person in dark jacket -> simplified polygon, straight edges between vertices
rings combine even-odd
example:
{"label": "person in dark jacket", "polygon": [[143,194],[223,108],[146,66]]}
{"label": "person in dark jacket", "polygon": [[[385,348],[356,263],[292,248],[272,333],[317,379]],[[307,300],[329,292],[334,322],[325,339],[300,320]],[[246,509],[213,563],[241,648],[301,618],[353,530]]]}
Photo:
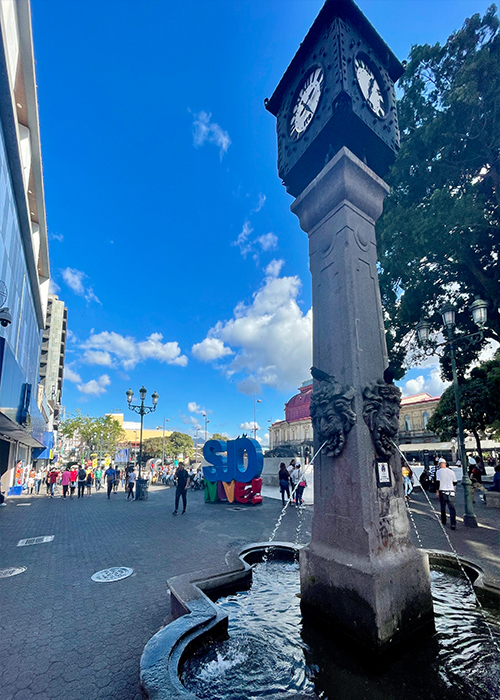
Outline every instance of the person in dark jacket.
{"label": "person in dark jacket", "polygon": [[289,501],[290,497],[290,492],[289,488],[290,482],[290,475],[286,466],[284,462],[280,463],[279,475],[278,473],[279,479],[280,491],[282,499],[282,504],[284,508],[285,504],[285,492]]}
{"label": "person in dark jacket", "polygon": [[179,462],[179,464],[176,473],[177,486],[176,484],[175,506],[174,515],[178,514],[178,507],[180,498],[182,497],[183,507],[182,515],[186,512],[187,498],[187,493],[190,483],[190,478],[188,473],[184,466],[183,462]]}

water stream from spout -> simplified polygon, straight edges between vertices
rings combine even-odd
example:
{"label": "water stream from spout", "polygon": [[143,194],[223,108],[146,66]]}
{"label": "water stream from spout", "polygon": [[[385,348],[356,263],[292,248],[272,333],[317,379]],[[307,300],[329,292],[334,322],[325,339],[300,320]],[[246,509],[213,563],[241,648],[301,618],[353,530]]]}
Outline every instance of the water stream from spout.
{"label": "water stream from spout", "polygon": [[[294,500],[297,489],[299,485],[299,481],[298,481],[291,493],[289,500],[287,501],[282,509],[275,526],[268,541],[268,546],[265,551],[264,560],[267,558],[272,548],[272,544],[280,527],[289,504]],[[315,460],[327,443],[327,441],[325,441],[313,456],[311,460],[304,470],[303,474],[304,478],[312,469]],[[300,516],[301,514],[302,516],[301,507],[299,509],[299,522],[298,531],[296,537],[296,544],[299,544],[298,540],[302,526],[302,520]]]}

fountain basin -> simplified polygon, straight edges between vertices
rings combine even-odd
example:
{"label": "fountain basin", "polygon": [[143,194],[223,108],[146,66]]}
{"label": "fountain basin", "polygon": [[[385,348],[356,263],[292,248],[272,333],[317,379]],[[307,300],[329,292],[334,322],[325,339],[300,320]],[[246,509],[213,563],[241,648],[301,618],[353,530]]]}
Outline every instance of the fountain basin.
{"label": "fountain basin", "polygon": [[[185,660],[194,654],[199,647],[227,637],[228,620],[227,615],[214,601],[224,595],[248,589],[252,579],[252,564],[261,561],[269,543],[252,543],[240,550],[231,550],[226,556],[225,567],[221,570],[207,570],[169,579],[168,583],[171,593],[172,621],[153,636],[144,649],[141,661],[141,686],[144,696],[153,700],[163,700],[174,698],[181,700],[195,700],[198,696],[191,692],[181,683],[179,676]],[[481,568],[471,562],[461,560],[462,565],[480,598],[493,606],[500,606],[500,590],[486,580]],[[454,571],[460,570],[460,566],[455,557],[449,553],[432,550],[428,552],[430,563],[434,566]],[[298,548],[288,543],[277,543],[272,546],[272,558],[292,560],[297,558]],[[309,694],[302,697],[316,697]],[[291,697],[284,692],[283,696]]]}

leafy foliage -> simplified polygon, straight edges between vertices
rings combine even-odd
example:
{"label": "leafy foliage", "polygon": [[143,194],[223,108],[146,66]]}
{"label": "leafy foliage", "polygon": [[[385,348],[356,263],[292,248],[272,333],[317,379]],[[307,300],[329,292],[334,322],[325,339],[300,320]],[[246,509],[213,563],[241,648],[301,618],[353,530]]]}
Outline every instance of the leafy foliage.
{"label": "leafy foliage", "polygon": [[[500,420],[500,349],[493,359],[472,370],[470,378],[462,380],[459,386],[462,418],[464,431],[474,435],[478,451],[481,455],[480,436],[490,435],[494,437]],[[457,417],[453,385],[444,392],[436,409],[428,423],[427,428],[436,433],[443,440],[449,440],[457,435]]]}
{"label": "leafy foliage", "polygon": [[113,417],[108,415],[95,418],[88,415],[83,415],[79,409],[75,414],[70,416],[62,423],[61,428],[62,435],[71,439],[79,439],[81,447],[103,454],[107,452],[114,455],[118,444],[126,439],[125,433],[118,422]]}
{"label": "leafy foliage", "polygon": [[[500,285],[499,176],[500,172],[498,130],[500,115],[500,34],[496,8],[493,4],[483,17],[477,14],[466,20],[462,28],[450,36],[445,45],[417,45],[412,48],[405,74],[398,84],[404,93],[399,103],[401,151],[387,179],[392,188],[378,226],[381,294],[386,316],[387,336],[392,365],[399,370],[397,378],[403,375],[405,365],[415,364],[421,357],[413,340],[415,327],[423,313],[427,315],[435,331],[441,327],[439,309],[444,302],[450,300],[457,305],[457,323],[468,332],[474,331],[469,306],[477,294],[489,303],[486,339],[500,340]],[[479,344],[460,356],[463,367],[469,366],[481,348]]]}
{"label": "leafy foliage", "polygon": [[[192,457],[194,444],[191,436],[183,433],[174,431],[170,435],[165,437],[164,450],[165,457],[175,459],[180,453]],[[156,437],[154,438],[149,438],[143,441],[143,458],[146,460],[152,458],[161,458],[163,447],[163,437]]]}

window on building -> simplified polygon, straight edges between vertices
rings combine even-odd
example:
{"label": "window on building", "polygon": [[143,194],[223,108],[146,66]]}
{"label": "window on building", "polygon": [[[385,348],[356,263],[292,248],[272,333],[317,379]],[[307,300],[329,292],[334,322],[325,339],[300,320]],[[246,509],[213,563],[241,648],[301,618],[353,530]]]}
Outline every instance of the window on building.
{"label": "window on building", "polygon": [[407,431],[411,431],[411,420],[409,415],[406,415],[404,421],[405,419],[405,430]]}
{"label": "window on building", "polygon": [[427,424],[429,420],[429,414],[428,412],[424,412],[423,417],[423,423],[424,429],[427,429]]}

